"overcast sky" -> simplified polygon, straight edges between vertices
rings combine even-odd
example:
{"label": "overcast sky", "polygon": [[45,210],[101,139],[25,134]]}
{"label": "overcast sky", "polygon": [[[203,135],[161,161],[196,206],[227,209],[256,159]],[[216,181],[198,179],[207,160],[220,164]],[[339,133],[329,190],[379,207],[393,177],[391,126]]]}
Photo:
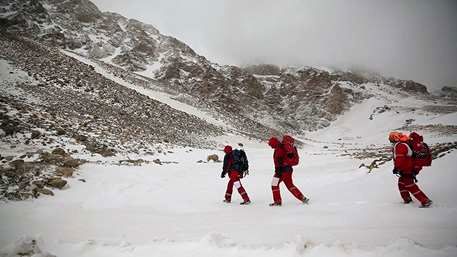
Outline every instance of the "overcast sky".
{"label": "overcast sky", "polygon": [[93,0],[102,11],[112,11],[153,25],[164,34],[176,37],[189,45],[198,53],[217,63],[241,65],[261,63],[270,63],[281,65],[338,67],[344,69],[354,68],[372,70],[388,76],[419,81],[434,89],[447,85],[457,86],[457,0],[385,0],[381,1],[369,0],[233,0]]}

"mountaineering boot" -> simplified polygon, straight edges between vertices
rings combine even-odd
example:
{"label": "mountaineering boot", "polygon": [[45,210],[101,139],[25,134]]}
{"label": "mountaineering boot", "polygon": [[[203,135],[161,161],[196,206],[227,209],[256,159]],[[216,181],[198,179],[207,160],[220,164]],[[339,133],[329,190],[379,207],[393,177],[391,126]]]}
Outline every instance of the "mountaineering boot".
{"label": "mountaineering boot", "polygon": [[248,205],[252,202],[249,200],[245,201],[244,201],[239,204],[241,205]]}
{"label": "mountaineering boot", "polygon": [[309,204],[309,200],[311,199],[304,197],[304,199],[302,201],[303,204]]}
{"label": "mountaineering boot", "polygon": [[410,198],[406,200],[404,200],[404,204],[408,204],[412,202],[412,199]]}
{"label": "mountaineering boot", "polygon": [[275,203],[270,203],[269,206],[281,206],[281,203],[279,202],[273,202]]}
{"label": "mountaineering boot", "polygon": [[432,201],[430,200],[426,201],[428,202],[423,203],[420,207],[421,208],[427,208],[431,206],[432,205]]}
{"label": "mountaineering boot", "polygon": [[226,203],[231,203],[231,201],[226,199],[224,199],[223,202]]}

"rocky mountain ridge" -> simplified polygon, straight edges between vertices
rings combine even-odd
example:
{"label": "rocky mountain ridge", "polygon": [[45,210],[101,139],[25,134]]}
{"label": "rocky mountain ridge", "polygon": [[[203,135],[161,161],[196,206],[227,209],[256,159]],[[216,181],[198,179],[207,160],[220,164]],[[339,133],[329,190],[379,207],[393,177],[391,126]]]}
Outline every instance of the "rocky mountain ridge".
{"label": "rocky mountain ridge", "polygon": [[87,0],[71,0],[67,1],[49,0],[26,0],[16,1],[8,0],[0,9],[0,23],[7,32],[28,37],[51,46],[72,51],[90,59],[99,61],[109,66],[122,69],[123,76],[132,76],[154,86],[160,85],[162,89],[180,96],[183,101],[189,102],[198,107],[207,109],[223,117],[242,131],[265,137],[277,130],[298,134],[327,126],[340,114],[355,103],[371,96],[369,92],[363,90],[366,84],[379,85],[399,89],[400,93],[428,95],[427,90],[425,86],[415,82],[375,77],[370,78],[359,74],[348,72],[330,72],[309,67],[295,68],[280,68],[273,65],[259,65],[244,68],[214,64],[196,53],[188,46],[175,38],[163,35],[156,28],[133,19],[128,19],[118,14],[100,11],[94,4]]}

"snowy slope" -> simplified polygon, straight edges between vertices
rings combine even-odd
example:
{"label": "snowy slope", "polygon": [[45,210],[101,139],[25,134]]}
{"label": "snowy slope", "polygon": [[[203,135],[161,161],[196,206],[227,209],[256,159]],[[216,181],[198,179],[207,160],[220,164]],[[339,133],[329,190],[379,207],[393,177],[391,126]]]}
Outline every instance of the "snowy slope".
{"label": "snowy slope", "polygon": [[[445,103],[438,103],[434,102],[429,99],[422,99],[415,96],[401,94],[401,91],[396,90],[385,92],[386,88],[367,88],[373,97],[351,107],[345,114],[340,116],[334,121],[330,127],[314,132],[307,133],[305,137],[311,139],[316,139],[321,142],[326,143],[336,142],[341,143],[365,146],[373,144],[379,145],[388,144],[386,137],[390,131],[397,130],[408,132],[408,129],[402,129],[407,123],[411,119],[411,124],[420,127],[430,125],[446,125],[455,126],[457,123],[457,112],[449,113],[437,111],[433,112],[428,110],[430,106],[447,107]],[[439,131],[430,131],[423,129],[417,129],[422,134],[427,134],[426,139],[428,143],[446,142],[455,140],[455,136],[451,134],[444,134]],[[385,107],[389,108],[381,111]]]}
{"label": "snowy slope", "polygon": [[101,67],[96,63],[86,58],[72,52],[64,50],[62,50],[63,53],[84,63],[90,65],[94,68],[96,72],[113,81],[121,85],[134,90],[153,99],[168,105],[174,109],[193,115],[203,120],[214,125],[226,128],[232,128],[221,120],[215,118],[211,115],[200,110],[194,107],[176,100],[172,98],[172,96],[164,92],[158,90],[154,90],[149,88],[145,88],[138,85],[135,85],[126,81],[121,78],[115,76],[111,73]]}

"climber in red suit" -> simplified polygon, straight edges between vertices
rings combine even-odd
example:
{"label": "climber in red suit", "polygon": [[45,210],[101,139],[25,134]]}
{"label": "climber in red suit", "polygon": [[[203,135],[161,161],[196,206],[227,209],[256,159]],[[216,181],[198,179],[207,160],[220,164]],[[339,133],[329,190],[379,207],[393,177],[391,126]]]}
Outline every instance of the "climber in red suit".
{"label": "climber in red suit", "polygon": [[229,174],[229,181],[227,185],[224,202],[229,203],[231,202],[232,190],[234,185],[236,187],[243,200],[244,201],[239,204],[244,205],[250,204],[250,200],[248,195],[242,185],[240,179],[240,172],[234,168],[234,160],[232,152],[232,147],[228,145],[224,148],[225,155],[223,165],[223,170],[221,174],[221,178],[224,178],[226,174]]}
{"label": "climber in red suit", "polygon": [[409,140],[408,136],[402,134],[398,132],[391,132],[389,135],[389,140],[393,145],[393,154],[394,168],[393,173],[399,175],[398,186],[401,196],[405,204],[412,202],[410,194],[412,194],[417,200],[421,202],[422,207],[429,207],[433,202],[420,190],[418,186],[415,182],[415,175],[414,171],[413,158],[412,156],[413,152],[407,142]]}
{"label": "climber in red suit", "polygon": [[281,206],[282,202],[279,185],[282,181],[291,193],[299,200],[304,203],[308,203],[309,199],[304,196],[300,191],[293,183],[292,174],[293,170],[292,166],[283,165],[283,163],[286,153],[282,146],[281,142],[275,137],[271,137],[268,143],[271,148],[273,148],[274,152],[273,157],[275,169],[275,173],[272,180],[272,188],[273,198],[274,202],[269,205],[272,206]]}

